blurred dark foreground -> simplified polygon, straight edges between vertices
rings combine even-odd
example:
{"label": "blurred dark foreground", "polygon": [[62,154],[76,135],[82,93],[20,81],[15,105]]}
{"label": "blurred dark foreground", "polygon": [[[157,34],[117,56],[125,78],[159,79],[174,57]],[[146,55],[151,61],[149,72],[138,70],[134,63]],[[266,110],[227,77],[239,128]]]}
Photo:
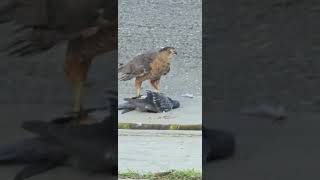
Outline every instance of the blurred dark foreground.
{"label": "blurred dark foreground", "polygon": [[[236,135],[237,145],[236,153],[233,158],[204,166],[204,179],[212,179],[235,180],[241,179],[254,180],[283,180],[318,179],[320,175],[317,167],[319,156],[320,144],[318,140],[320,121],[319,107],[320,63],[319,59],[320,51],[319,45],[320,17],[320,1],[284,0],[264,0],[260,1],[244,0],[237,1],[204,1],[203,38],[204,67],[203,76],[204,81],[203,108],[203,124],[208,127],[221,128],[232,132]],[[285,111],[285,118],[276,122],[272,116],[248,116],[243,114],[243,110],[262,106],[267,106]]]}

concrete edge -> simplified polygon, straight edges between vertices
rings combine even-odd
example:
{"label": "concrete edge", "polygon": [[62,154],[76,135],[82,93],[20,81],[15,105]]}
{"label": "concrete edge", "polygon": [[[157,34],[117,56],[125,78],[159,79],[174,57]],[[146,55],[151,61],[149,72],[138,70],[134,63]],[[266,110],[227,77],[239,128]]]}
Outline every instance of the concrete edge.
{"label": "concrete edge", "polygon": [[129,123],[118,123],[118,129],[127,129],[144,130],[198,130],[198,131],[202,130],[202,124],[192,124],[188,125],[174,124],[147,124]]}

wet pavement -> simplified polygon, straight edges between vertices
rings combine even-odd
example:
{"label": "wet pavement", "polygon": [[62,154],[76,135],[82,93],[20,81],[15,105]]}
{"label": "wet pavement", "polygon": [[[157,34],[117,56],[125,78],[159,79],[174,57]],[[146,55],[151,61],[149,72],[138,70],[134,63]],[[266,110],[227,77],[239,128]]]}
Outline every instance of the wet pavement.
{"label": "wet pavement", "polygon": [[161,172],[171,170],[179,170],[194,169],[200,171],[202,170],[202,140],[201,131],[171,131],[127,130],[119,130],[119,170],[121,171],[132,170],[140,172]]}

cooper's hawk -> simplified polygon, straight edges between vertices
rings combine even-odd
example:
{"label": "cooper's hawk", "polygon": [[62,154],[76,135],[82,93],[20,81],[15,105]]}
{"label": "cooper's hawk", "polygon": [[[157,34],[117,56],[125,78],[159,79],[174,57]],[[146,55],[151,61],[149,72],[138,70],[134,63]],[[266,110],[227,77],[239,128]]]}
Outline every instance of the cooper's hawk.
{"label": "cooper's hawk", "polygon": [[92,60],[97,56],[110,51],[117,49],[118,15],[118,1],[114,0],[7,0],[0,3],[0,23],[6,23],[11,22],[16,25],[15,36],[12,37],[13,41],[4,50],[11,55],[16,55],[21,56],[37,54],[52,48],[58,43],[67,41],[68,45],[65,62],[65,70],[67,78],[72,86],[74,90],[73,111],[81,114],[83,83],[86,78]]}
{"label": "cooper's hawk", "polygon": [[127,81],[135,78],[136,97],[141,97],[141,88],[142,82],[146,80],[150,80],[150,83],[154,89],[158,92],[160,91],[160,80],[161,76],[166,75],[170,70],[170,66],[171,60],[174,54],[177,54],[176,49],[172,47],[167,47],[154,51],[146,52],[135,57],[131,61],[126,64],[121,66],[118,70],[121,74],[120,81]]}
{"label": "cooper's hawk", "polygon": [[123,110],[122,113],[123,114],[130,111],[135,110],[141,111],[144,112],[151,112],[156,113],[163,112],[167,112],[180,107],[180,102],[176,100],[173,100],[163,94],[155,92],[149,91],[147,91],[147,95],[146,98],[139,99],[135,99],[127,98],[124,99],[126,102],[122,104],[119,104],[118,107],[119,110]]}

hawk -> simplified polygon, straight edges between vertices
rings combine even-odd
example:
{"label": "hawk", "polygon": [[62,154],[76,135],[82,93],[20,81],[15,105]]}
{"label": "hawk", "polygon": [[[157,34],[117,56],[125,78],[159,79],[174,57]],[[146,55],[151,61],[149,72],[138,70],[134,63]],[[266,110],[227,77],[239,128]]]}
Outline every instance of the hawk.
{"label": "hawk", "polygon": [[69,122],[73,120],[73,116],[55,119],[49,122],[39,121],[27,121],[22,124],[22,128],[36,135],[35,137],[28,138],[16,143],[4,145],[0,145],[0,164],[14,163],[25,164],[26,166],[16,175],[15,180],[22,180],[50,170],[59,166],[68,165],[90,172],[111,173],[115,175],[118,173],[117,169],[118,153],[117,148],[118,138],[117,127],[117,121],[116,104],[117,100],[115,98],[108,109],[110,114],[104,118],[101,122],[87,125],[71,126]]}
{"label": "hawk", "polygon": [[118,106],[118,110],[123,110],[122,113],[123,114],[130,111],[135,110],[141,111],[144,112],[152,112],[154,113],[167,112],[180,107],[180,102],[176,100],[172,100],[171,98],[164,95],[165,94],[149,91],[147,91],[147,95],[146,98],[140,99],[136,99],[126,98],[124,99],[126,102]]}
{"label": "hawk", "polygon": [[0,3],[0,23],[13,23],[16,27],[13,32],[16,35],[12,37],[12,41],[2,50],[11,55],[25,56],[38,54],[46,51],[54,47],[57,43],[67,42],[67,50],[65,60],[65,70],[66,76],[72,87],[74,92],[73,107],[73,112],[81,113],[82,104],[83,84],[87,76],[88,71],[92,61],[95,57],[104,53],[117,49],[118,17],[118,0],[6,0]]}
{"label": "hawk", "polygon": [[141,91],[142,81],[149,80],[153,88],[158,92],[160,91],[160,80],[161,76],[166,75],[170,70],[170,65],[172,57],[177,54],[176,49],[172,47],[165,47],[155,51],[151,51],[143,53],[133,58],[131,61],[124,65],[121,65],[118,71],[121,75],[120,80],[123,81],[127,81],[135,78],[136,97],[141,97]]}

